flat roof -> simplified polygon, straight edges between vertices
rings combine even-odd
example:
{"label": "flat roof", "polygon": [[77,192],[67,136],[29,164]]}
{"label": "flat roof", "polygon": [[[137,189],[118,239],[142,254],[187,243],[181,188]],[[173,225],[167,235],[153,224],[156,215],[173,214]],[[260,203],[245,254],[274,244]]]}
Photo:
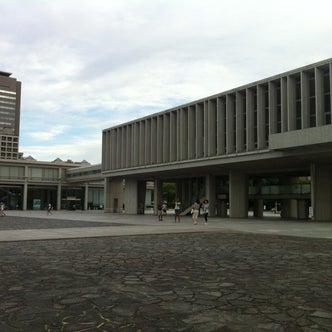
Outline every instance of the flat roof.
{"label": "flat roof", "polygon": [[0,71],[0,75],[3,76],[7,76],[8,77],[12,75],[13,74],[8,72],[2,71]]}

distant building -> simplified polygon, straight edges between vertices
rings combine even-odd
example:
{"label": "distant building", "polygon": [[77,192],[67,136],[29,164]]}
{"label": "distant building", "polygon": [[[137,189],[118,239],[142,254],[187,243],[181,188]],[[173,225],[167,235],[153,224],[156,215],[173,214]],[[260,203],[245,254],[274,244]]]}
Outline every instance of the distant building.
{"label": "distant building", "polygon": [[78,163],[70,160],[64,161],[58,158],[52,162],[38,161],[30,156],[25,159],[19,151],[20,108],[21,94],[21,84],[7,72],[0,71],[0,144],[1,148],[0,159],[0,201],[4,202],[7,209],[34,210],[44,210],[49,203],[56,209],[78,209],[82,210],[95,209],[104,209],[104,181],[101,175],[101,165],[91,165],[85,161]]}
{"label": "distant building", "polygon": [[16,160],[20,158],[19,149],[19,138],[20,116],[21,92],[21,84],[22,83],[11,77],[11,73],[0,71],[0,142],[1,148],[0,155],[0,159],[12,159]]}
{"label": "distant building", "polygon": [[171,181],[175,183],[177,196],[181,199],[184,213],[190,210],[191,204],[197,199],[208,198],[210,202],[210,214],[235,218],[246,218],[250,207],[256,217],[262,216],[265,202],[275,202],[275,209],[281,210],[281,217],[299,219],[332,220],[332,126],[331,121],[332,77],[332,59],[323,61],[255,82],[158,113],[103,130],[102,161],[102,172],[105,179],[105,211],[116,212],[124,205],[126,213],[141,213],[145,202],[146,183],[151,180],[155,184],[154,203],[162,200],[162,183]]}

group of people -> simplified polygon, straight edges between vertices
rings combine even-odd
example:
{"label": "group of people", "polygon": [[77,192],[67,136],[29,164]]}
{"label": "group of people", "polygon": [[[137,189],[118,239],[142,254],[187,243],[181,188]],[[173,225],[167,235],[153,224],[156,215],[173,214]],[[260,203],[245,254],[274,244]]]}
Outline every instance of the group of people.
{"label": "group of people", "polygon": [[193,222],[195,225],[197,224],[199,215],[205,216],[204,217],[205,225],[209,224],[208,223],[209,206],[209,202],[206,198],[201,204],[199,200],[198,200],[192,205],[192,209],[191,211]]}
{"label": "group of people", "polygon": [[[206,226],[208,222],[209,206],[209,201],[206,199],[201,202],[198,199],[192,206],[191,212],[194,225],[195,224],[197,224],[199,215],[205,216],[204,217],[205,222]],[[182,209],[181,208],[181,201],[177,198],[174,203],[174,222],[180,222],[180,217]],[[158,212],[158,219],[159,221],[163,221],[163,216],[167,214],[167,207],[166,203],[159,203],[157,208]]]}

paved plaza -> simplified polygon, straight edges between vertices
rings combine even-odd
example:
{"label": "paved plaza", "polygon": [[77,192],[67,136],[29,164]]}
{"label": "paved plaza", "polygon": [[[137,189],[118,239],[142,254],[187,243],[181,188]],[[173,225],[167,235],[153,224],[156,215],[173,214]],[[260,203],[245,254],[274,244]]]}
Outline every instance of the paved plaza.
{"label": "paved plaza", "polygon": [[225,331],[332,331],[332,223],[319,223],[304,221],[283,221],[277,218],[238,220],[211,218],[208,225],[201,224],[194,226],[189,217],[182,218],[181,223],[174,223],[173,216],[167,216],[159,223],[154,215],[136,216],[104,214],[100,212],[56,212],[51,216],[46,216],[46,212],[9,211],[8,216],[0,218],[0,290],[1,294],[0,311],[0,331],[48,332],[63,331]]}

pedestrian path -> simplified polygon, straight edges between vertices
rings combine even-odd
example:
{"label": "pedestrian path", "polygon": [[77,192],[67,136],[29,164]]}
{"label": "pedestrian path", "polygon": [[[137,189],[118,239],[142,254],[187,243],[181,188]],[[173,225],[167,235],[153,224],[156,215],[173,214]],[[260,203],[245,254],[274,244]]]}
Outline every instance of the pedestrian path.
{"label": "pedestrian path", "polygon": [[0,256],[1,260],[0,277],[0,331],[8,332],[37,331],[57,332],[84,331],[124,331],[128,332],[147,331],[190,331],[204,332],[227,331],[241,332],[254,331],[332,331],[332,258],[331,223],[321,223],[279,220],[275,218],[237,220],[210,218],[208,226],[203,223],[193,225],[190,217],[181,219],[181,223],[174,223],[173,216],[166,216],[161,223],[152,215],[119,215],[96,212],[55,212],[51,217],[40,211],[9,211],[8,216],[0,218]]}
{"label": "pedestrian path", "polygon": [[[99,211],[63,211],[55,212],[51,215],[46,215],[45,211],[8,211],[7,216],[0,219],[1,223],[8,222],[8,228],[0,231],[0,241],[15,241],[72,238],[77,238],[132,235],[203,232],[205,233],[225,231],[230,231],[255,233],[332,239],[332,222],[297,221],[283,220],[277,217],[273,217],[258,219],[251,218],[245,219],[210,218],[208,225],[205,225],[201,217],[198,225],[193,225],[192,221],[190,217],[182,217],[180,223],[175,223],[172,215],[165,216],[163,221],[159,222],[156,216],[150,215],[137,215],[115,214],[104,213]],[[26,229],[16,229],[10,227],[10,220],[22,220],[21,223],[25,223],[22,218],[31,218],[43,221],[43,226],[39,225]],[[55,221],[58,221],[57,227],[47,228],[47,221]],[[72,222],[81,222],[82,225],[71,227]],[[89,222],[88,228],[84,222]]]}

